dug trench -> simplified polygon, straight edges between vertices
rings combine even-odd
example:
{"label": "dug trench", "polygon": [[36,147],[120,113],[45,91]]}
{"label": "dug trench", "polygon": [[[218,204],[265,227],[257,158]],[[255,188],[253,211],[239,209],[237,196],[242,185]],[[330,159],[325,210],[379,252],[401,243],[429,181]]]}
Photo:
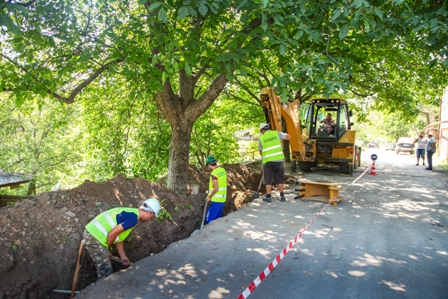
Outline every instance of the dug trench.
{"label": "dug trench", "polygon": [[[156,198],[161,202],[167,213],[160,222],[155,220],[137,225],[125,242],[125,250],[131,262],[136,262],[144,258],[162,251],[172,243],[189,237],[201,225],[210,171],[205,167],[199,170],[193,167],[188,170],[187,188],[189,193],[184,197],[165,187],[163,179],[157,183],[138,178],[127,178],[119,174],[109,181],[101,183],[86,181],[81,185],[73,189],[42,193],[13,205],[0,209],[0,242],[2,249],[0,253],[0,299],[21,298],[70,298],[69,294],[57,293],[53,290],[71,290],[78,255],[78,251],[85,225],[98,214],[110,208],[119,206],[138,207],[145,198]],[[258,188],[261,177],[259,166],[251,168],[240,164],[223,164],[229,178],[228,195],[224,216],[239,209],[252,201],[253,194]],[[84,249],[81,261],[77,290],[81,290],[96,280],[96,271],[93,263]],[[192,195],[193,184],[199,185],[199,194]],[[114,271],[119,271],[121,265],[113,261]]]}

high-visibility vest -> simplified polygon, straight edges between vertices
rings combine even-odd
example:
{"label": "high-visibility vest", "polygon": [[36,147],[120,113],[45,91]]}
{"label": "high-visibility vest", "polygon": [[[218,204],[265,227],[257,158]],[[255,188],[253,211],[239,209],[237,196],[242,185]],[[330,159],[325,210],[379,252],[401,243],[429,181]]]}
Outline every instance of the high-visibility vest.
{"label": "high-visibility vest", "polygon": [[264,164],[271,161],[277,161],[284,160],[284,156],[280,139],[277,131],[273,130],[267,130],[260,138],[262,148],[263,165]]}
{"label": "high-visibility vest", "polygon": [[[130,212],[135,213],[139,218],[139,210],[136,208],[119,207],[111,209],[100,214],[96,217],[90,222],[86,226],[86,230],[94,237],[103,245],[107,248],[107,235],[113,228],[117,226],[116,216],[122,212]],[[117,236],[113,243],[121,242],[129,235],[133,228],[131,228],[124,231]]]}
{"label": "high-visibility vest", "polygon": [[209,190],[210,194],[214,188],[212,176],[214,176],[218,178],[218,189],[217,193],[212,196],[210,200],[213,202],[226,202],[227,192],[227,177],[225,169],[221,167],[219,167],[214,169],[211,173],[209,185]]}

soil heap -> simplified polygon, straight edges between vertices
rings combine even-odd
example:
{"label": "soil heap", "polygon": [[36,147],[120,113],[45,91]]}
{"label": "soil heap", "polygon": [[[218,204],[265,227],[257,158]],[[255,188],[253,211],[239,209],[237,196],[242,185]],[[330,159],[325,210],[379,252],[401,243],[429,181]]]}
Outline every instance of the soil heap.
{"label": "soil heap", "polygon": [[[0,209],[0,243],[2,247],[0,254],[0,299],[21,298],[69,298],[66,294],[55,293],[52,289],[71,290],[80,243],[85,225],[101,212],[117,206],[138,207],[146,198],[157,198],[173,220],[164,218],[161,222],[152,220],[149,224],[138,224],[125,242],[125,250],[131,262],[135,262],[148,256],[161,252],[170,244],[190,236],[201,224],[210,171],[204,167],[203,169],[189,168],[188,189],[189,194],[182,196],[165,187],[163,179],[157,183],[137,178],[129,179],[119,174],[111,180],[103,183],[86,181],[75,189],[43,193],[4,208]],[[224,214],[237,210],[252,201],[253,190],[257,189],[261,176],[260,172],[239,164],[225,164],[224,166],[230,179],[227,202]],[[82,289],[96,280],[96,270],[88,254],[84,251],[82,258],[77,290]],[[199,193],[195,195],[191,194],[194,183],[199,185]],[[120,265],[112,262],[116,271],[120,269]]]}

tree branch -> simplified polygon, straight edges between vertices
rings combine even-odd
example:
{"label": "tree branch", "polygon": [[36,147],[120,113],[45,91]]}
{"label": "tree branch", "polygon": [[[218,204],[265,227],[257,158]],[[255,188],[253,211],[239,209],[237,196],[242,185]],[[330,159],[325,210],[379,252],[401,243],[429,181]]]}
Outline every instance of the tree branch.
{"label": "tree branch", "polygon": [[375,95],[373,94],[375,93],[366,94],[362,94],[357,92],[353,90],[351,90],[349,91],[356,95],[362,97],[367,97]]}
{"label": "tree branch", "polygon": [[196,84],[199,79],[206,71],[209,67],[208,63],[207,65],[206,63],[193,77],[193,84]]}
{"label": "tree branch", "polygon": [[14,61],[5,55],[1,53],[0,52],[0,57],[3,57],[4,58],[14,65],[18,68],[22,70],[22,71],[27,73],[29,72],[28,69],[27,69]]}
{"label": "tree branch", "polygon": [[[246,92],[259,103],[261,104],[261,100],[259,99],[258,95],[255,94],[250,90],[251,89],[247,87],[237,79],[235,77],[235,80],[242,89]],[[260,86],[261,89],[264,86]],[[228,93],[229,95],[231,94],[229,93]]]}
{"label": "tree branch", "polygon": [[[74,98],[89,84],[93,81],[107,69],[110,65],[118,63],[122,61],[122,59],[112,61],[102,66],[98,69],[86,79],[77,86],[68,97],[64,97],[57,93],[53,92],[49,88],[46,93],[51,95],[57,99],[67,104],[70,104],[74,102]],[[21,70],[26,73],[30,73],[30,71],[26,68],[17,63],[8,57],[0,53],[0,56],[4,58],[10,62]],[[32,75],[32,78],[36,81],[40,81],[37,77]],[[7,91],[14,91],[14,89],[8,89]]]}
{"label": "tree branch", "polygon": [[197,101],[194,101],[191,106],[190,104],[187,108],[185,113],[189,115],[193,122],[194,121],[201,116],[203,112],[207,110],[213,102],[220,94],[228,82],[226,74],[219,74],[213,81],[210,85],[208,89],[199,97]]}
{"label": "tree branch", "polygon": [[[224,93],[228,95],[230,97],[232,97],[243,103],[250,104],[248,105],[253,105],[255,106],[254,102],[246,100],[245,99],[238,96],[234,94],[233,94],[229,91],[225,91]],[[250,95],[253,97],[256,95],[252,94]],[[257,98],[255,98],[258,100],[259,103],[261,101]]]}
{"label": "tree branch", "polygon": [[77,86],[68,97],[64,97],[56,93],[52,92],[48,89],[47,93],[52,95],[53,96],[57,99],[65,103],[70,104],[74,102],[74,98],[89,84],[93,81],[107,69],[110,65],[115,64],[121,62],[121,59],[113,61],[112,61],[104,65],[98,69],[86,79]]}
{"label": "tree branch", "polygon": [[183,112],[184,108],[180,104],[179,96],[176,94],[174,92],[171,85],[170,80],[166,80],[163,86],[162,90],[158,91],[154,99],[154,101],[158,104],[158,108],[162,111],[163,116],[172,124],[176,122],[176,120],[180,119],[180,115],[179,113]]}

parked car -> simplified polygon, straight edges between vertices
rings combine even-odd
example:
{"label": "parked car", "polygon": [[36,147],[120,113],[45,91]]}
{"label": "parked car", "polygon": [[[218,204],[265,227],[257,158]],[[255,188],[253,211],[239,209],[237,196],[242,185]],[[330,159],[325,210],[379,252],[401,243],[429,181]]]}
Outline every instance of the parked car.
{"label": "parked car", "polygon": [[379,148],[379,144],[376,142],[369,142],[368,147],[369,148],[374,148],[378,149]]}
{"label": "parked car", "polygon": [[393,142],[388,142],[385,147],[386,152],[387,151],[389,150],[394,151],[396,146],[397,145]]}
{"label": "parked car", "polygon": [[395,148],[395,153],[398,154],[401,152],[407,152],[412,155],[413,153],[414,155],[414,143],[411,137],[400,137],[397,142]]}

